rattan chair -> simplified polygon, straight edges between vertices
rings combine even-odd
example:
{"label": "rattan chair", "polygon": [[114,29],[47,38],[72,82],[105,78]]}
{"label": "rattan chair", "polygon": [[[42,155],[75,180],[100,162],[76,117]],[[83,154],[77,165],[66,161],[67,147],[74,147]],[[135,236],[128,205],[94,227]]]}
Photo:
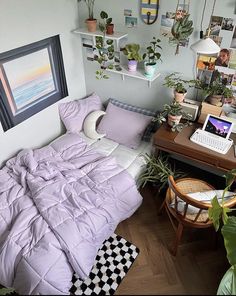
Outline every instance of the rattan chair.
{"label": "rattan chair", "polygon": [[[182,178],[175,181],[171,175],[168,179],[169,187],[167,191],[165,200],[163,204],[170,219],[172,225],[176,233],[176,237],[171,252],[174,256],[177,254],[178,246],[181,239],[184,226],[188,227],[197,228],[203,228],[212,227],[213,225],[212,221],[208,218],[208,209],[212,207],[210,201],[207,202],[199,201],[187,195],[187,194],[197,192],[202,192],[215,189],[213,186],[201,180],[192,178]],[[224,203],[225,206],[230,207],[234,206],[236,203],[236,197],[235,197]]]}

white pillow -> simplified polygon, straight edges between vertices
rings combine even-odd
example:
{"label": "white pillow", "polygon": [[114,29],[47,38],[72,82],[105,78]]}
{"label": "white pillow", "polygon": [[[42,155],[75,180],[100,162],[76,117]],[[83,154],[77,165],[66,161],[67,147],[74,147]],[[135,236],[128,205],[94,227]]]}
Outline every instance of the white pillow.
{"label": "white pillow", "polygon": [[[212,199],[216,196],[220,203],[222,202],[222,198],[223,190],[211,190],[203,192],[188,193],[187,195],[196,200],[210,203]],[[179,212],[184,212],[185,204],[185,202],[179,198],[177,196],[177,208]],[[197,214],[199,210],[200,209],[190,205],[188,207],[187,214]],[[234,192],[227,191],[225,195],[225,201],[233,197],[234,196],[236,196],[236,193]],[[175,208],[175,200],[173,200],[170,206],[173,208]]]}
{"label": "white pillow", "polygon": [[107,135],[105,134],[99,134],[96,130],[96,125],[98,118],[105,114],[106,114],[106,112],[99,110],[92,112],[87,115],[84,121],[83,126],[83,130],[85,135],[90,138],[96,140],[101,138]]}

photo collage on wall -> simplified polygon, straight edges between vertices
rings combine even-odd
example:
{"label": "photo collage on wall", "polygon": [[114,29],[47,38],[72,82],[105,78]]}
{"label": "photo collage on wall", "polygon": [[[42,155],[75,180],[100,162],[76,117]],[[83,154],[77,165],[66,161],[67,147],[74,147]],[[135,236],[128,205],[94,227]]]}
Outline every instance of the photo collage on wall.
{"label": "photo collage on wall", "polygon": [[[215,80],[218,76],[222,82],[224,84],[231,88],[236,92],[236,33],[235,20],[231,18],[227,18],[219,16],[212,16],[210,26],[210,38],[216,42],[221,48],[219,54],[213,55],[199,55],[197,62],[197,78],[204,82],[202,83],[208,84]],[[232,35],[231,43],[228,48],[221,47],[223,37],[222,36],[227,30],[229,35],[230,31]]]}

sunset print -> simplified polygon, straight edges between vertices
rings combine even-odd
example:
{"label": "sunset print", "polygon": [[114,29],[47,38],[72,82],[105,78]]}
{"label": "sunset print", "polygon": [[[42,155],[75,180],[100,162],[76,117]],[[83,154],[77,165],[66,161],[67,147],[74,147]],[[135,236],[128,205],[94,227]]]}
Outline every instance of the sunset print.
{"label": "sunset print", "polygon": [[[8,82],[12,93],[12,98],[8,97],[8,98],[13,114],[19,113],[42,100],[46,99],[47,97],[56,91],[56,87],[54,82],[53,75],[49,58],[48,48],[43,49],[38,51],[24,56],[10,61],[3,64],[3,68],[8,78]],[[11,99],[14,102],[10,102]]]}

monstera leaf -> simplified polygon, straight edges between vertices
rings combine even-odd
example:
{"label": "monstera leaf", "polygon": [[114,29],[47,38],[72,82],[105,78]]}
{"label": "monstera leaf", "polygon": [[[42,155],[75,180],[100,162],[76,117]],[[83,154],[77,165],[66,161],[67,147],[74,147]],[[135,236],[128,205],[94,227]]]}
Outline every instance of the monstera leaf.
{"label": "monstera leaf", "polygon": [[221,231],[224,238],[224,244],[227,252],[227,256],[228,260],[231,265],[236,265],[236,217],[232,216],[230,217],[228,217],[226,224],[223,226]]}

